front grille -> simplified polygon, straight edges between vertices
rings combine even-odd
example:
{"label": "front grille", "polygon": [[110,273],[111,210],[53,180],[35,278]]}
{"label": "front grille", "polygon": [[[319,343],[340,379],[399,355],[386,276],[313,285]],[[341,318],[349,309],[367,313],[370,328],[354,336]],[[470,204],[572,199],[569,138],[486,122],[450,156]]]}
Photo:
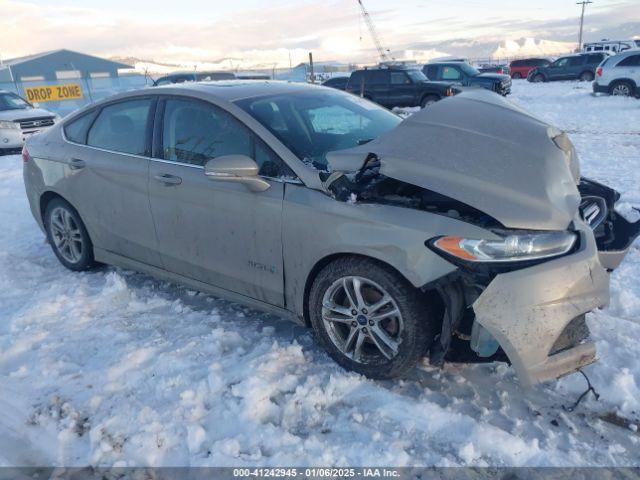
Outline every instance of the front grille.
{"label": "front grille", "polygon": [[556,341],[549,352],[549,356],[553,355],[572,348],[576,347],[589,337],[590,332],[585,319],[585,314],[582,314],[569,322]]}
{"label": "front grille", "polygon": [[589,196],[584,196],[580,206],[580,212],[584,221],[594,230],[602,223],[607,216],[608,212],[605,200],[601,197]]}
{"label": "front grille", "polygon": [[38,130],[44,128],[54,125],[54,117],[41,117],[37,118],[33,118],[16,120],[19,124],[21,129],[24,131]]}

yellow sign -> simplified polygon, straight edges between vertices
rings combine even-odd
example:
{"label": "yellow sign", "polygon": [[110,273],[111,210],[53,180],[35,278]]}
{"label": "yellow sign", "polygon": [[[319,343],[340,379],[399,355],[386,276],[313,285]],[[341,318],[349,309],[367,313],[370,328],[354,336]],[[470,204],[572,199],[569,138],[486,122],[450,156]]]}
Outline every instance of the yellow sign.
{"label": "yellow sign", "polygon": [[39,103],[53,101],[59,101],[80,99],[83,98],[83,93],[80,84],[74,84],[68,84],[47,86],[25,87],[24,89],[25,95],[28,101],[34,103]]}

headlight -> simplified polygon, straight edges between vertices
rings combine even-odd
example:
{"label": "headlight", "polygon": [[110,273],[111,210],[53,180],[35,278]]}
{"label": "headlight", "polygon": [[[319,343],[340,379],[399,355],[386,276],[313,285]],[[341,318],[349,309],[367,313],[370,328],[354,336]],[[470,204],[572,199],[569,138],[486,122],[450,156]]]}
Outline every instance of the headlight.
{"label": "headlight", "polygon": [[20,127],[18,123],[11,121],[0,121],[0,129],[20,129]]}
{"label": "headlight", "polygon": [[551,232],[535,234],[509,235],[497,240],[475,239],[452,236],[441,237],[432,242],[434,248],[465,261],[474,262],[509,262],[535,260],[563,255],[570,251],[577,241],[577,235],[572,232]]}

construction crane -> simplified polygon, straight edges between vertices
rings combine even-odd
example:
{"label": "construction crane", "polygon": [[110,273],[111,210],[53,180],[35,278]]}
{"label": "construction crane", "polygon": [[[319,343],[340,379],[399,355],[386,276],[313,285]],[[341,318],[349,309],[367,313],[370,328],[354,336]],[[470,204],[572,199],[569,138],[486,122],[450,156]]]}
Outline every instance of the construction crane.
{"label": "construction crane", "polygon": [[374,24],[369,14],[361,0],[357,0],[361,10],[364,19],[370,32],[370,34],[377,50],[381,61],[385,62],[389,61],[388,49],[384,49],[382,45]]}

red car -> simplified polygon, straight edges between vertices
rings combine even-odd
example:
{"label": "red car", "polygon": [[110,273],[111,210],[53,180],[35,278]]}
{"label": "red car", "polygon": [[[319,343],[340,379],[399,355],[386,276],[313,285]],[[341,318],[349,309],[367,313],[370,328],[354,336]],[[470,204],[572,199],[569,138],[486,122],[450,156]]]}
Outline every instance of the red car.
{"label": "red car", "polygon": [[542,58],[530,58],[528,59],[524,59],[512,61],[510,64],[510,74],[513,79],[518,79],[527,78],[529,73],[535,68],[538,67],[548,66],[551,62],[551,60]]}

